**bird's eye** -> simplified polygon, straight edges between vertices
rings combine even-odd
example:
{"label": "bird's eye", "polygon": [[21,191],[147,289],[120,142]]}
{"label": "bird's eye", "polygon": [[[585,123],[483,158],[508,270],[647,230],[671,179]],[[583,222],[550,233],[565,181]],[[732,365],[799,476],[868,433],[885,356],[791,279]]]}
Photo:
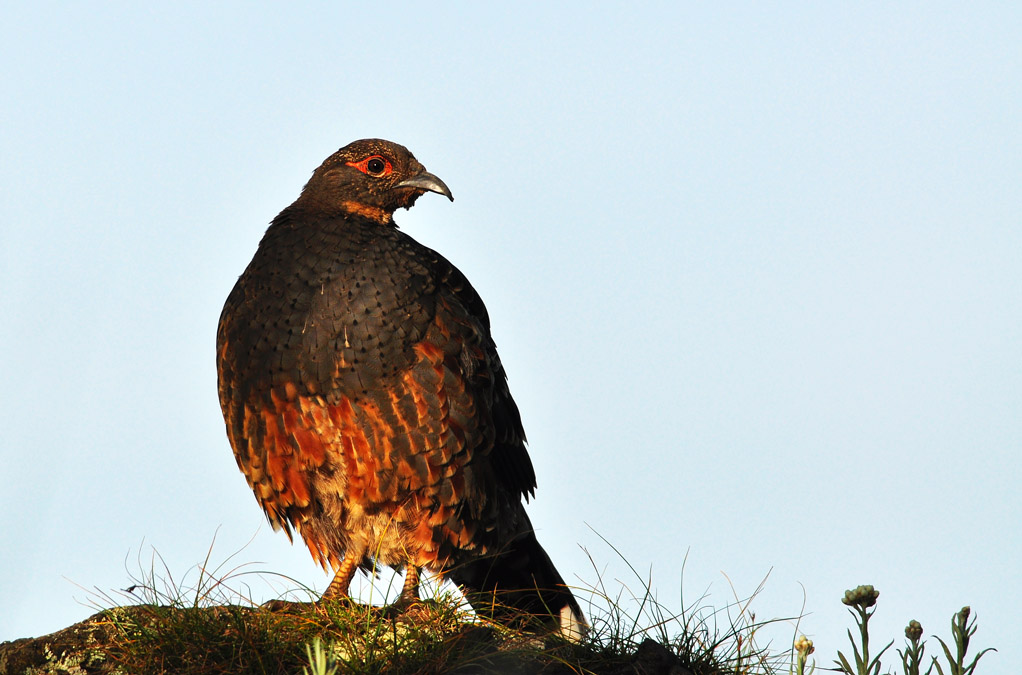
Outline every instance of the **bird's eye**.
{"label": "bird's eye", "polygon": [[375,155],[358,162],[347,162],[348,166],[351,166],[368,175],[375,177],[380,177],[388,175],[394,171],[390,161],[379,155]]}

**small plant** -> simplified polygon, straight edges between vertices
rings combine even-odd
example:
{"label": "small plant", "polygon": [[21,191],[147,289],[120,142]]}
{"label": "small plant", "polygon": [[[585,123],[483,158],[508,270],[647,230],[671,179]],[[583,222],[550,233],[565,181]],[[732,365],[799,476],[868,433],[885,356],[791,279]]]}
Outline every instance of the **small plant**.
{"label": "small plant", "polygon": [[[965,661],[970,639],[976,631],[976,620],[974,616],[971,625],[969,621],[971,610],[969,606],[964,606],[952,619],[952,635],[956,648],[956,653],[953,657],[948,645],[941,638],[937,637],[942,647],[949,666],[948,675],[972,675],[980,658],[988,651],[997,651],[992,648],[986,648],[976,655],[969,665],[965,665]],[[936,656],[933,660],[931,668],[935,666],[940,675],[945,675]]]}
{"label": "small plant", "polygon": [[[861,651],[849,629],[848,636],[853,646],[855,670],[842,652],[838,651],[837,671],[847,675],[879,675],[881,667],[880,658],[893,643],[889,643],[874,657],[870,660],[868,626],[879,592],[870,585],[865,585],[846,592],[842,602],[850,608],[860,631]],[[971,610],[967,605],[952,617],[952,636],[956,649],[954,655],[949,647],[941,638],[934,636],[940,642],[950,670],[945,673],[937,657],[933,657],[930,666],[922,675],[929,675],[935,669],[939,675],[973,675],[979,659],[988,651],[997,651],[992,648],[984,649],[972,659],[971,663],[966,664],[966,657],[971,637],[976,631],[975,618],[969,623]],[[920,675],[926,648],[922,640],[923,628],[917,620],[911,620],[905,629],[906,651],[897,650],[902,662],[902,672],[906,675]],[[811,643],[803,637],[794,647],[799,656],[797,666],[803,669],[805,658],[802,653],[805,648],[803,641],[808,642],[811,651]],[[796,671],[800,675],[804,675],[801,669]]]}
{"label": "small plant", "polygon": [[[921,640],[923,629],[920,623],[915,620],[911,620],[905,630],[905,634],[907,641],[906,651],[897,650],[902,660],[904,675],[920,675],[920,668],[925,650],[924,644]],[[932,666],[926,671],[926,675],[932,670]]]}
{"label": "small plant", "polygon": [[324,649],[322,640],[318,636],[313,639],[312,644],[306,644],[306,653],[309,664],[307,667],[303,667],[303,675],[336,675],[338,668],[337,660],[331,650]]}
{"label": "small plant", "polygon": [[872,585],[861,585],[854,589],[846,591],[842,602],[850,607],[849,611],[855,618],[860,633],[861,653],[850,630],[847,635],[852,644],[856,668],[853,670],[848,660],[842,652],[838,651],[838,658],[835,662],[840,672],[846,675],[879,675],[881,666],[880,658],[887,649],[893,644],[893,640],[889,643],[874,657],[870,660],[868,625],[869,620],[875,610],[870,610],[876,603],[879,593]]}
{"label": "small plant", "polygon": [[793,649],[796,657],[796,662],[794,671],[794,675],[812,675],[815,671],[815,663],[810,666],[810,670],[806,674],[806,665],[808,656],[815,651],[812,641],[808,639],[804,634],[794,643]]}

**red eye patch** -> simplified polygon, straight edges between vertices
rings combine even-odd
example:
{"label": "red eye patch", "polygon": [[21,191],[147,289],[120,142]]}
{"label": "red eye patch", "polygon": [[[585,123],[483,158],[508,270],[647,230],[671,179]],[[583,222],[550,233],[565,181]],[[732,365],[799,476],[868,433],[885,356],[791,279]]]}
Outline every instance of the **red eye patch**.
{"label": "red eye patch", "polygon": [[347,162],[346,164],[355,168],[368,175],[376,177],[380,177],[388,175],[394,171],[390,161],[379,155],[374,155],[364,159],[359,162]]}

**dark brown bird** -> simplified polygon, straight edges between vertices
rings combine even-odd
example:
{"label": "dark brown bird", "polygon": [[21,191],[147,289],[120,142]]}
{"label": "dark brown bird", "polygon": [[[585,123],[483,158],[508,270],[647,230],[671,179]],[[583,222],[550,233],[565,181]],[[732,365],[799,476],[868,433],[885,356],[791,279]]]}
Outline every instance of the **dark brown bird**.
{"label": "dark brown bird", "polygon": [[323,597],[345,597],[354,572],[380,564],[406,570],[402,600],[417,598],[420,569],[447,576],[460,585],[478,613],[506,622],[534,616],[555,620],[564,634],[577,639],[586,625],[579,606],[535,536],[521,500],[533,494],[536,483],[517,406],[511,397],[482,300],[459,270],[440,255],[398,230],[392,214],[429,190],[453,198],[449,188],[400,145],[371,138],[351,143],[328,158],[314,173],[296,201],[274,218],[250,263],[226,301],[219,323],[217,345],[219,394],[228,434],[238,463],[275,530],[298,531],[318,563],[337,572]]}

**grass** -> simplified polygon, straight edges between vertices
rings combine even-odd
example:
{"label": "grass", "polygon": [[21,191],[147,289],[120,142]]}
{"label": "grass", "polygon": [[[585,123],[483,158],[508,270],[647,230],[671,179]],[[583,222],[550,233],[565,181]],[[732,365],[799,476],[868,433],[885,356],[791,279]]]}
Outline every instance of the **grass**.
{"label": "grass", "polygon": [[[252,603],[248,575],[268,576],[231,562],[238,553],[211,567],[212,545],[203,562],[177,581],[157,553],[132,576],[132,586],[113,595],[100,593],[95,603],[105,607],[104,616],[116,629],[107,655],[124,673],[293,674],[315,675],[460,672],[571,673],[691,673],[695,675],[808,675],[816,670],[813,642],[798,634],[800,617],[759,621],[751,607],[767,579],[746,599],[738,596],[721,608],[708,607],[706,595],[672,609],[656,599],[651,578],[627,563],[637,592],[621,581],[608,582],[591,556],[597,582],[575,593],[586,604],[592,628],[580,644],[489,624],[476,618],[452,586],[430,586],[433,596],[403,612],[343,600],[319,605],[296,603],[275,612]],[[950,642],[938,638],[943,658],[926,657],[921,625],[910,621],[896,672],[882,663],[894,640],[875,653],[871,652],[869,626],[880,593],[871,586],[861,586],[846,592],[843,601],[855,620],[856,632],[848,630],[852,658],[839,650],[830,671],[850,675],[877,675],[894,672],[905,675],[974,675],[979,660],[990,648],[970,657],[970,642],[977,629],[968,606],[954,615]],[[760,629],[771,624],[794,624],[790,647],[778,650],[760,643]],[[315,598],[315,593],[282,576],[279,580],[299,590],[291,596]]]}
{"label": "grass", "polygon": [[[210,569],[210,555],[179,583],[156,553],[147,569],[140,564],[140,572],[132,574],[133,585],[115,595],[100,594],[98,605],[117,605],[105,611],[106,618],[116,626],[119,638],[111,653],[127,673],[300,673],[315,657],[317,665],[328,664],[345,672],[428,672],[427,666],[453,657],[456,650],[467,651],[471,645],[459,600],[443,597],[392,619],[383,608],[343,601],[316,606],[297,602],[282,611],[271,611],[253,604],[245,580],[252,573],[262,578],[267,573],[247,571],[244,566],[229,568],[230,559]],[[309,588],[297,593],[315,597]]]}

